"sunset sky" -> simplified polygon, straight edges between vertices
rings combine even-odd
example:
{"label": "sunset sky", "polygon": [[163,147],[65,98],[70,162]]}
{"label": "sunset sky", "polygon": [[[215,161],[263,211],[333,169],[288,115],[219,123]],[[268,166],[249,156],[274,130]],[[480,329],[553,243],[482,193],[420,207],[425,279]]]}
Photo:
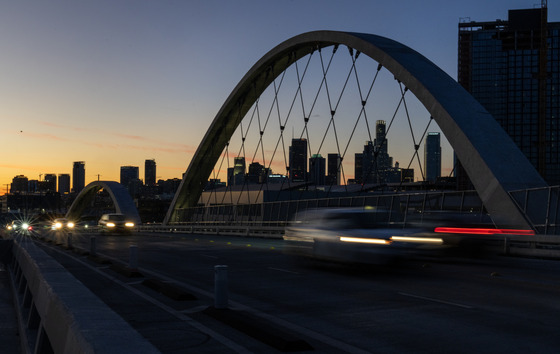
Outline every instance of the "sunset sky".
{"label": "sunset sky", "polygon": [[[156,159],[158,179],[180,178],[211,122],[230,92],[252,65],[277,44],[301,33],[316,30],[336,30],[372,33],[388,37],[408,45],[424,55],[455,79],[457,70],[457,26],[459,19],[469,17],[474,21],[490,21],[507,18],[508,9],[531,8],[539,1],[503,0],[446,1],[302,0],[239,0],[233,1],[201,0],[69,0],[3,1],[0,8],[0,43],[2,47],[0,61],[0,144],[2,151],[0,162],[0,187],[3,194],[14,176],[22,174],[33,180],[47,173],[71,173],[73,161],[86,161],[86,184],[99,178],[119,181],[120,165],[138,165],[143,179],[144,159]],[[560,21],[560,9],[556,2],[549,1],[549,21]],[[452,162],[448,151],[442,164],[448,169]]]}

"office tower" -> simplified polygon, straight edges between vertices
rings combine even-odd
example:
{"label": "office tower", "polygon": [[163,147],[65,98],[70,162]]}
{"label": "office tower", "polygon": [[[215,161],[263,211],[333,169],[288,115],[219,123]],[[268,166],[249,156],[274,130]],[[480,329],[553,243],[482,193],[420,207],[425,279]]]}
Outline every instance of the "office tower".
{"label": "office tower", "polygon": [[73,170],[72,179],[73,177],[72,186],[72,191],[76,193],[79,193],[85,186],[85,162],[81,161],[78,161],[73,163]]}
{"label": "office tower", "polygon": [[232,174],[233,181],[233,185],[243,185],[245,180],[246,167],[245,158],[243,157],[235,157],[234,159],[233,176]]}
{"label": "office tower", "polygon": [[44,179],[44,183],[46,191],[51,192],[56,192],[57,190],[57,176],[56,174],[48,173],[50,174],[45,174]]}
{"label": "office tower", "polygon": [[363,153],[355,153],[354,174],[354,180],[356,184],[362,184],[363,182]]}
{"label": "office tower", "polygon": [[145,173],[144,184],[147,186],[155,186],[156,184],[156,163],[154,159],[148,159],[146,160],[145,161]]}
{"label": "office tower", "polygon": [[560,147],[557,142],[560,137],[560,105],[559,101],[560,73],[560,22],[547,23],[547,10],[545,0],[541,8],[509,11],[508,20],[498,20],[490,22],[463,22],[458,25],[459,45],[458,81],[464,87],[490,112],[547,182],[551,185],[560,185]]}
{"label": "office tower", "polygon": [[22,175],[17,175],[19,176],[15,176],[12,180],[10,191],[12,193],[20,193],[27,192],[28,190],[28,179],[26,176]]}
{"label": "office tower", "polygon": [[424,165],[426,178],[425,179],[430,182],[435,182],[438,177],[441,177],[441,152],[440,137],[440,133],[434,132],[429,132],[426,138],[424,156]]}
{"label": "office tower", "polygon": [[120,171],[120,183],[126,188],[127,188],[131,196],[135,196],[135,195],[138,190],[140,184],[139,175],[139,166],[121,166]]}
{"label": "office tower", "polygon": [[249,165],[248,171],[247,178],[248,183],[254,184],[265,183],[266,181],[266,172],[269,170],[264,167],[264,166],[257,162],[254,162]]}
{"label": "office tower", "polygon": [[303,138],[299,139],[292,139],[292,143],[289,149],[289,176],[291,182],[305,182],[307,173],[307,140]]}
{"label": "office tower", "polygon": [[319,186],[325,185],[325,178],[326,162],[325,158],[318,154],[313,154],[309,161],[309,182]]}
{"label": "office tower", "polygon": [[139,167],[135,166],[121,166],[120,171],[120,183],[126,187],[127,187],[132,180],[139,179]]}
{"label": "office tower", "polygon": [[58,191],[60,194],[69,193],[70,191],[70,175],[68,174],[59,174],[58,177]]}
{"label": "office tower", "polygon": [[326,185],[341,185],[341,158],[339,154],[335,153],[329,153],[327,157],[327,170]]}
{"label": "office tower", "polygon": [[388,142],[386,136],[386,123],[382,120],[378,120],[376,124],[376,137],[374,141],[366,141],[363,152],[362,169],[363,167],[363,183],[387,183],[387,175],[389,170],[392,166],[392,158],[388,154]]}

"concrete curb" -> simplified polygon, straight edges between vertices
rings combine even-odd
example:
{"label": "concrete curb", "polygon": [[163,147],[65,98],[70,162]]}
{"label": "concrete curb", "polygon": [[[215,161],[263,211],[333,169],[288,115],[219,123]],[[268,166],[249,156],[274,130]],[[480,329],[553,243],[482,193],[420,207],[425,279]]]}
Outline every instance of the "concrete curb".
{"label": "concrete curb", "polygon": [[123,353],[127,352],[142,353],[159,353],[159,351],[80,282],[69,273],[57,262],[29,241],[14,242],[13,255],[22,275],[20,282],[25,282],[24,286],[31,295],[31,306],[35,308],[40,319],[40,331],[44,331],[52,348],[55,353]]}

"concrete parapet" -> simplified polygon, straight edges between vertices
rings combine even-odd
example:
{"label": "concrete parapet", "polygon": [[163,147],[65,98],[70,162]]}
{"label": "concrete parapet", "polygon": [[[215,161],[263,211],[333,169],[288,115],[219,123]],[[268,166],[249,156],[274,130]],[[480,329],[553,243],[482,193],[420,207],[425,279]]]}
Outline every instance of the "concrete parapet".
{"label": "concrete parapet", "polygon": [[157,349],[89,290],[54,260],[30,241],[14,242],[13,253],[16,263],[19,267],[27,283],[28,290],[31,294],[33,303],[40,318],[40,326],[48,338],[52,350],[56,353],[160,353]]}

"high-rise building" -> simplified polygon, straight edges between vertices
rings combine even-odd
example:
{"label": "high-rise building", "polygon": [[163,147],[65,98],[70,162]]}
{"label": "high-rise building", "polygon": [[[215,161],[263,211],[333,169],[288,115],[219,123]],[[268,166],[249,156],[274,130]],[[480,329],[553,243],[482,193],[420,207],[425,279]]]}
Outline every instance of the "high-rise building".
{"label": "high-rise building", "polygon": [[441,177],[441,154],[440,133],[436,132],[429,132],[426,138],[424,156],[424,162],[426,178],[426,181],[435,182],[438,177]]}
{"label": "high-rise building", "polygon": [[356,184],[362,184],[363,182],[363,153],[355,153],[354,174],[354,180]]}
{"label": "high-rise building", "polygon": [[291,182],[305,182],[307,173],[307,141],[304,137],[300,139],[292,139],[292,143],[289,149],[289,176]]}
{"label": "high-rise building", "polygon": [[145,161],[145,173],[144,184],[147,186],[155,186],[156,184],[156,163],[154,159],[148,159],[146,160]]}
{"label": "high-rise building", "polygon": [[26,176],[22,175],[17,175],[19,176],[15,176],[12,180],[10,192],[13,193],[21,193],[26,192],[29,190],[28,185],[28,179]]}
{"label": "high-rise building", "polygon": [[389,170],[392,166],[392,158],[388,154],[388,142],[386,136],[386,122],[382,120],[378,120],[376,124],[376,139],[372,142],[368,140],[364,146],[362,166],[363,172],[363,183],[387,183],[387,175]]}
{"label": "high-rise building", "polygon": [[488,22],[461,22],[458,27],[459,45],[458,81],[464,87],[488,110],[510,136],[520,149],[550,185],[560,185],[560,126],[559,122],[560,112],[560,22],[548,22],[547,15],[546,0],[541,8],[518,10],[509,10],[508,20],[499,20]]}
{"label": "high-rise building", "polygon": [[43,187],[42,190],[46,192],[56,192],[57,190],[57,175],[55,174],[45,174],[43,183]]}
{"label": "high-rise building", "polygon": [[134,196],[136,193],[140,183],[139,176],[139,166],[121,166],[120,171],[120,183],[126,188],[127,188],[131,196]]}
{"label": "high-rise building", "polygon": [[257,184],[266,182],[266,178],[268,173],[268,169],[264,167],[264,166],[257,162],[254,162],[249,165],[247,176],[247,179],[248,183]]}
{"label": "high-rise building", "polygon": [[70,191],[70,175],[68,174],[59,174],[58,177],[58,191],[60,194],[69,193]]}
{"label": "high-rise building", "polygon": [[78,161],[73,163],[73,168],[72,179],[73,177],[72,186],[72,191],[76,193],[79,193],[85,186],[85,162],[81,161]]}
{"label": "high-rise building", "polygon": [[245,157],[240,156],[242,157],[235,157],[234,159],[233,176],[232,175],[234,185],[243,185],[245,181],[246,165],[245,161]]}
{"label": "high-rise building", "polygon": [[327,157],[327,168],[326,185],[341,185],[341,156],[337,153],[329,153]]}
{"label": "high-rise building", "polygon": [[313,154],[309,161],[309,181],[319,186],[325,185],[326,159],[319,154]]}

